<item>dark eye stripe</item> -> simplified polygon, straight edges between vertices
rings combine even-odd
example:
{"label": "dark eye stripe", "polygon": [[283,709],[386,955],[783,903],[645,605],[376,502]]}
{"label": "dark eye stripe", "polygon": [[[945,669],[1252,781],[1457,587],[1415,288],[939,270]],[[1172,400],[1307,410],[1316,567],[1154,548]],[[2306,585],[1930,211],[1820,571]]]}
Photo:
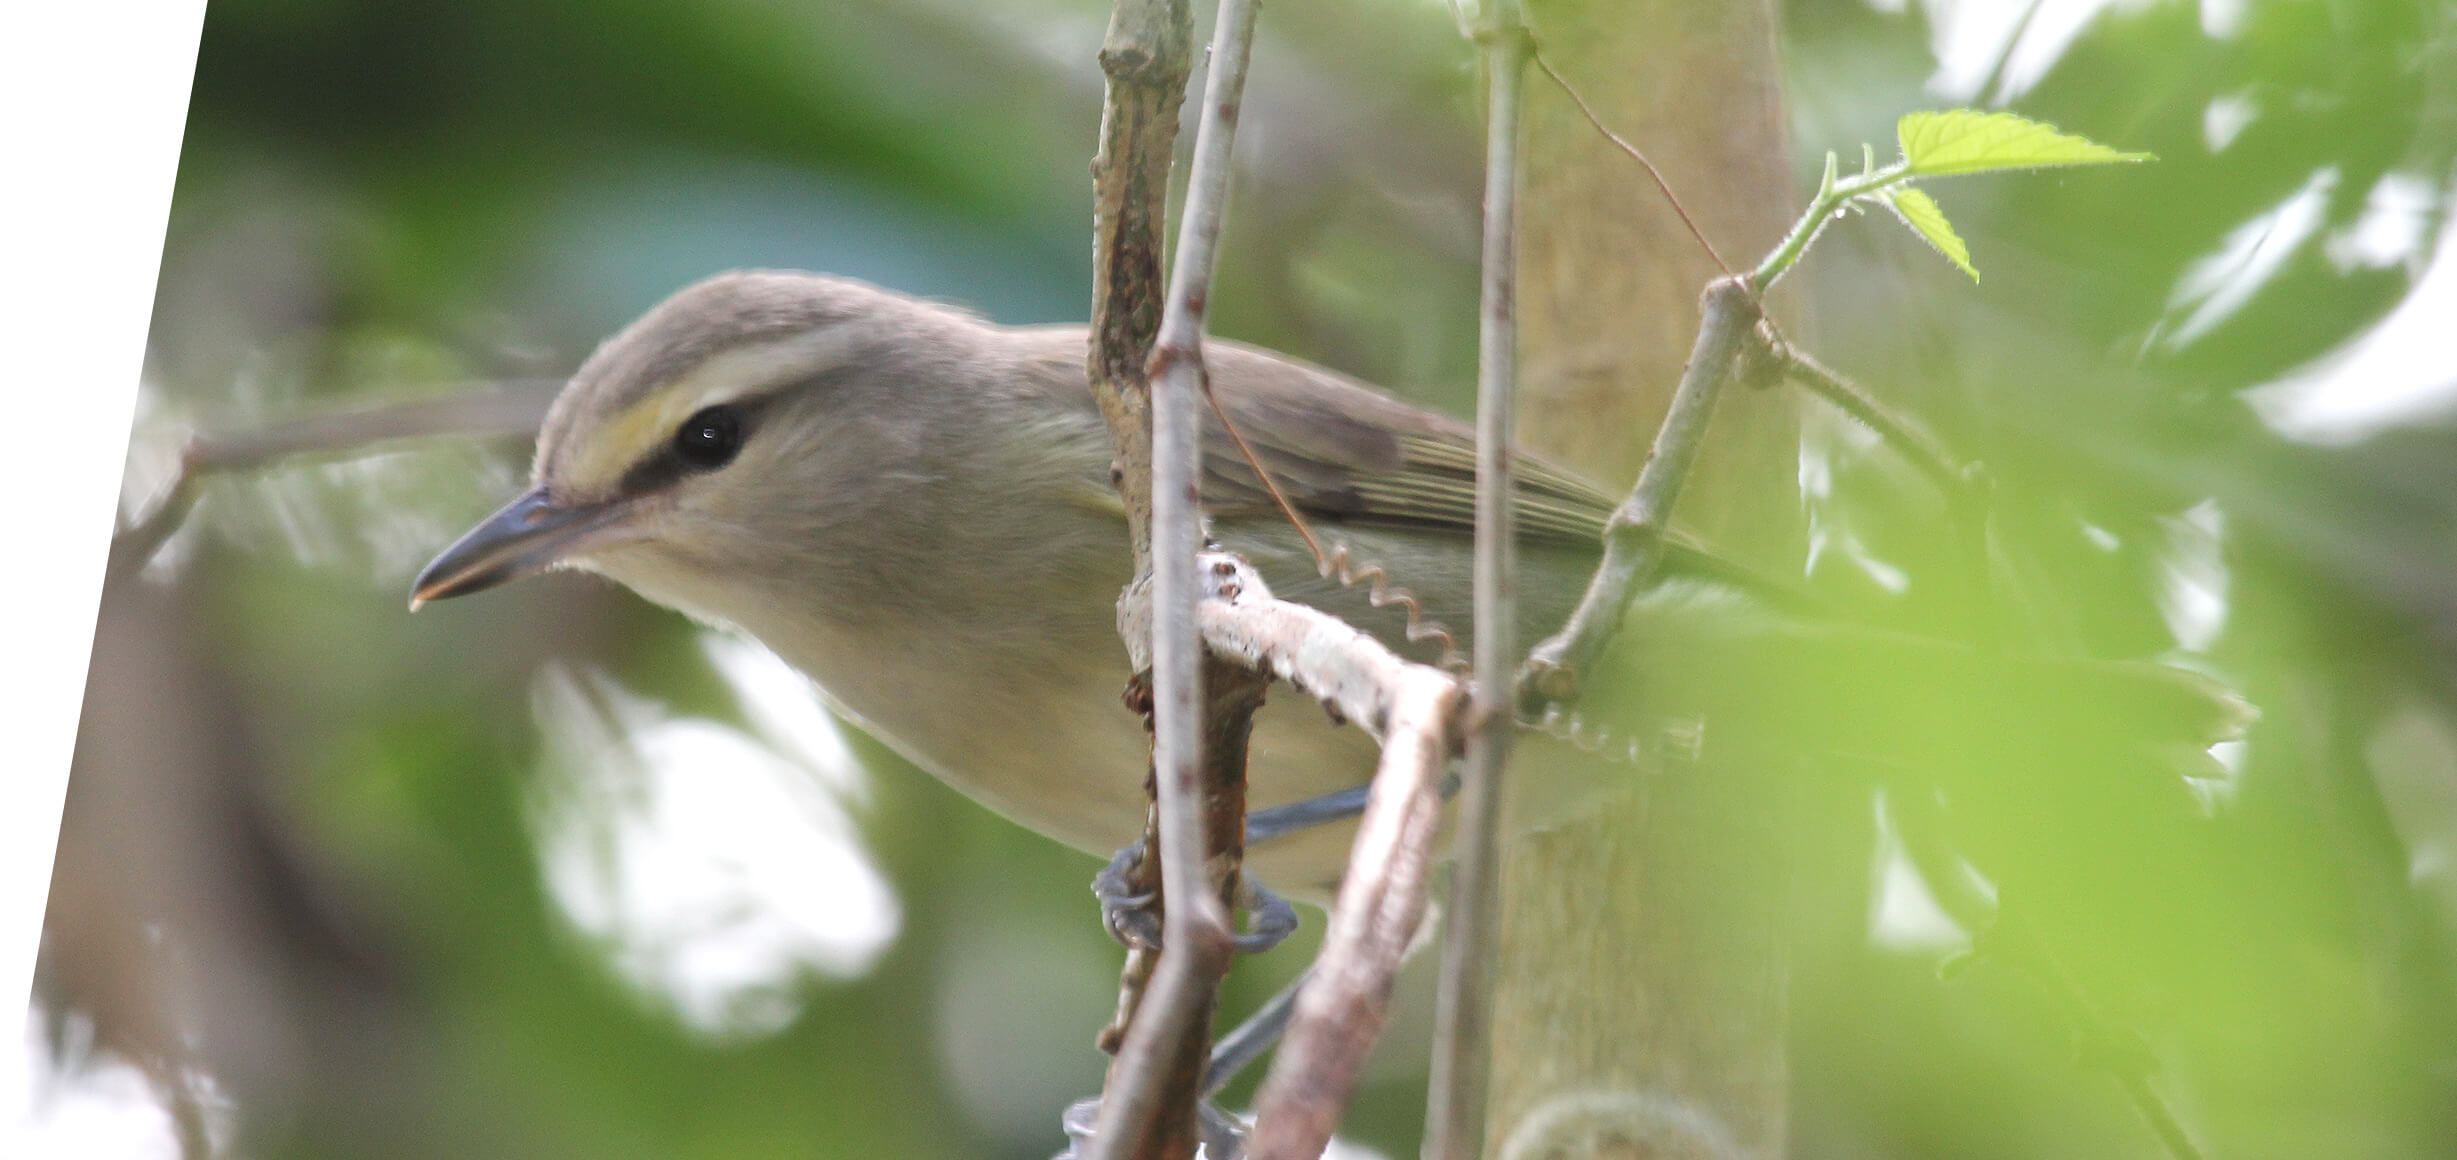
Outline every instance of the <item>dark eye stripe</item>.
{"label": "dark eye stripe", "polygon": [[[668,488],[686,476],[716,470],[731,461],[752,433],[759,408],[757,401],[738,401],[700,409],[684,422],[657,448],[625,472],[617,486],[618,493],[629,497]],[[702,427],[730,427],[730,439],[704,439]],[[722,414],[724,418],[712,420],[712,414]]]}

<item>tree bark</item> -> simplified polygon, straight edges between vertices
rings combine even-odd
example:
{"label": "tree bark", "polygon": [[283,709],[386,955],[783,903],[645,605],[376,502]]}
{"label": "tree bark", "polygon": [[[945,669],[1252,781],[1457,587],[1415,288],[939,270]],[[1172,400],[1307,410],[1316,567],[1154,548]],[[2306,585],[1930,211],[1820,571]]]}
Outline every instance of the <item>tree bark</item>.
{"label": "tree bark", "polygon": [[[1787,1094],[1784,972],[1776,929],[1782,894],[1763,778],[1697,763],[1669,765],[1599,816],[1558,831],[1515,838],[1505,849],[1487,1155],[1509,1160],[1543,1157],[1774,1157],[1784,1150]],[[1634,479],[1699,325],[1699,294],[1718,271],[1635,163],[1608,144],[1549,79],[1531,72],[1526,112],[1518,290],[1522,442],[1618,488]],[[1646,150],[1728,261],[1750,263],[1783,236],[1795,199],[1784,148],[1773,14],[1769,3],[1699,4],[1683,0],[1531,0],[1529,16],[1542,52],[1614,130]],[[1675,522],[1770,571],[1789,572],[1797,427],[1779,393],[1739,390],[1725,396]]]}

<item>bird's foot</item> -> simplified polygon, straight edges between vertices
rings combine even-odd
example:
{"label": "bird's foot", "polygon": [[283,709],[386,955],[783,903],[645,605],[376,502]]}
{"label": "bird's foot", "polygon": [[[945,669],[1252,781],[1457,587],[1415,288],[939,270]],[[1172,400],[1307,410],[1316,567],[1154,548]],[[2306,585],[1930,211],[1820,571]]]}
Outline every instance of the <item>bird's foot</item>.
{"label": "bird's foot", "polygon": [[1241,953],[1259,953],[1274,948],[1299,928],[1299,918],[1292,904],[1247,876],[1240,875],[1240,904],[1247,912],[1247,930],[1232,937],[1232,942]]}
{"label": "bird's foot", "polygon": [[[1105,929],[1124,946],[1156,949],[1161,945],[1163,922],[1158,907],[1158,892],[1134,890],[1131,878],[1146,857],[1144,843],[1138,842],[1121,849],[1094,878],[1093,891],[1100,901]],[[1232,946],[1241,953],[1258,953],[1275,947],[1298,928],[1299,918],[1289,901],[1241,874],[1236,904],[1247,912],[1247,930],[1231,935]]]}
{"label": "bird's foot", "polygon": [[1160,944],[1161,922],[1157,907],[1158,891],[1135,891],[1131,884],[1131,876],[1140,866],[1145,856],[1144,843],[1137,842],[1122,848],[1096,875],[1091,888],[1100,902],[1104,928],[1120,943],[1130,948],[1141,947],[1157,948]]}

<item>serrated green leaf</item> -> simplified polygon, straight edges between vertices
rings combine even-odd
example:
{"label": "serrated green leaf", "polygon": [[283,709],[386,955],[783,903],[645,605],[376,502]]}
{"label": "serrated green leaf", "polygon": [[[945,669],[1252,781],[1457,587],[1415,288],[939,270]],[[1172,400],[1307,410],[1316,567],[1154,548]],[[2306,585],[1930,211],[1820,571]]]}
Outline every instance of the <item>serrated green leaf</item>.
{"label": "serrated green leaf", "polygon": [[2154,159],[2150,153],[2123,152],[2080,137],[2058,133],[2054,127],[2011,114],[1964,110],[1907,114],[1898,121],[1898,137],[1906,164],[1914,176],[1947,176],[2010,169],[2134,162]]}
{"label": "serrated green leaf", "polygon": [[1969,259],[1967,246],[1951,227],[1937,203],[1923,191],[1907,186],[1898,186],[1884,191],[1880,196],[1901,220],[1939,252],[1976,281],[1980,276]]}

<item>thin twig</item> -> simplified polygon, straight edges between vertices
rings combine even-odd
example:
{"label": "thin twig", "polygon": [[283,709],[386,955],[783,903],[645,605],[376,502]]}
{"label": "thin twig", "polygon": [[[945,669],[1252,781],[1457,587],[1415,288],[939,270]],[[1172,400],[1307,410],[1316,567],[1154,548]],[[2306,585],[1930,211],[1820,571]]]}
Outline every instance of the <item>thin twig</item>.
{"label": "thin twig", "polygon": [[1762,296],[1797,263],[1808,247],[1836,217],[1839,211],[1859,198],[1877,195],[1910,179],[1907,161],[1872,169],[1847,178],[1838,177],[1834,154],[1828,153],[1817,193],[1786,235],[1755,269],[1739,280],[1753,300],[1762,300]]}
{"label": "thin twig", "polygon": [[1474,576],[1473,725],[1469,733],[1452,886],[1452,911],[1440,973],[1423,1154],[1431,1160],[1469,1160],[1482,1151],[1487,1082],[1503,785],[1513,731],[1517,661],[1512,461],[1515,405],[1515,255],[1518,136],[1525,67],[1533,48],[1515,0],[1492,0],[1481,36],[1487,62],[1489,96],[1481,290]]}
{"label": "thin twig", "polygon": [[1298,995],[1296,1017],[1258,1096],[1250,1153],[1258,1160],[1313,1160],[1323,1152],[1385,1022],[1391,987],[1425,911],[1433,844],[1440,820],[1442,771],[1451,755],[1449,741],[1462,690],[1441,671],[1418,665],[1394,696],[1379,765],[1351,859],[1310,983]]}
{"label": "thin twig", "polygon": [[1155,698],[1155,760],[1160,771],[1161,855],[1169,943],[1176,944],[1179,927],[1225,947],[1226,914],[1206,884],[1199,808],[1199,662],[1202,655],[1194,610],[1204,591],[1196,560],[1203,544],[1199,498],[1204,319],[1228,187],[1236,115],[1245,76],[1255,15],[1255,0],[1222,0],[1164,319],[1149,367],[1153,390],[1153,666]]}
{"label": "thin twig", "polygon": [[1436,667],[1408,661],[1368,633],[1332,615],[1309,606],[1276,599],[1252,565],[1226,553],[1205,553],[1202,559],[1208,574],[1225,565],[1233,570],[1221,586],[1222,596],[1199,605],[1196,618],[1205,643],[1213,652],[1284,679],[1387,746],[1394,734],[1399,691],[1432,678],[1459,687],[1457,678]]}
{"label": "thin twig", "polygon": [[[1144,371],[1161,321],[1164,234],[1169,178],[1191,59],[1191,12],[1187,0],[1118,0],[1098,58],[1107,82],[1098,148],[1094,161],[1094,286],[1086,373],[1113,443],[1112,479],[1125,509],[1135,576],[1150,575],[1151,441],[1149,388]],[[1137,945],[1122,968],[1117,1017],[1099,1043],[1114,1054],[1145,997],[1158,951]],[[1070,1132],[1080,1153],[1097,1147],[1090,1134],[1108,1100],[1094,1100],[1089,1109],[1070,1109]],[[1129,648],[1144,648],[1149,636],[1127,632]],[[1080,1130],[1072,1124],[1078,1110],[1084,1111]],[[1112,1061],[1113,1080],[1125,1064]],[[1146,879],[1134,884],[1140,891],[1152,888]]]}
{"label": "thin twig", "polygon": [[[1578,681],[1615,634],[1629,602],[1651,581],[1664,556],[1664,530],[1702,441],[1717,397],[1737,374],[1736,356],[1758,319],[1756,302],[1742,279],[1718,279],[1707,288],[1701,326],[1688,363],[1652,449],[1630,494],[1612,515],[1605,533],[1605,554],[1579,604],[1562,629],[1536,646],[1522,671],[1522,701],[1557,703],[1573,699]],[[1543,703],[1523,704],[1526,713],[1540,717]]]}
{"label": "thin twig", "polygon": [[1439,664],[1448,669],[1460,663],[1455,638],[1447,626],[1424,615],[1422,604],[1412,591],[1396,584],[1379,563],[1357,561],[1346,543],[1334,542],[1327,549],[1263,463],[1205,378],[1205,396],[1223,429],[1281,513],[1305,545],[1321,577],[1333,579],[1345,589],[1366,583],[1368,604],[1377,609],[1396,605],[1403,611],[1405,638],[1411,642],[1435,640],[1441,649]]}
{"label": "thin twig", "polygon": [[1320,610],[1275,599],[1250,567],[1227,556],[1206,555],[1213,568],[1226,563],[1237,572],[1231,591],[1197,609],[1205,643],[1214,653],[1278,675],[1372,733],[1383,749],[1324,945],[1296,1002],[1295,1019],[1258,1096],[1250,1153],[1259,1158],[1311,1160],[1321,1154],[1385,1020],[1390,987],[1424,916],[1447,763],[1455,753],[1465,688],[1455,676],[1432,666],[1410,663],[1370,635]]}
{"label": "thin twig", "polygon": [[1213,1046],[1203,1082],[1203,1092],[1206,1098],[1214,1097],[1282,1037],[1293,1014],[1296,998],[1311,976],[1310,967],[1272,996],[1266,1003],[1228,1035],[1224,1036]]}
{"label": "thin twig", "polygon": [[1683,224],[1726,278],[1737,277],[1735,272],[1691,217],[1681,199],[1674,193],[1667,180],[1642,150],[1607,126],[1575,87],[1537,50],[1530,58],[1569,98],[1592,127],[1609,141],[1636,161],[1644,169]]}
{"label": "thin twig", "polygon": [[1441,669],[1407,661],[1370,635],[1322,611],[1274,598],[1252,567],[1227,554],[1205,554],[1206,575],[1225,575],[1217,598],[1204,600],[1196,611],[1204,643],[1214,654],[1287,680],[1375,736],[1383,749],[1324,945],[1299,995],[1293,1024],[1258,1097],[1251,1155],[1304,1160],[1319,1156],[1340,1116],[1385,1018],[1390,987],[1423,918],[1443,794],[1443,772],[1455,751],[1465,689],[1457,678]]}
{"label": "thin twig", "polygon": [[113,537],[106,576],[116,584],[141,571],[186,520],[205,482],[218,475],[255,470],[295,457],[350,455],[402,440],[448,436],[469,437],[534,433],[561,381],[557,380],[513,380],[458,390],[443,397],[368,406],[292,418],[250,431],[192,435],[181,454],[175,476],[144,512]]}
{"label": "thin twig", "polygon": [[[1233,886],[1242,847],[1243,816],[1206,839],[1205,799],[1231,792],[1243,812],[1243,745],[1206,763],[1203,655],[1195,611],[1204,593],[1196,559],[1202,538],[1199,493],[1203,324],[1230,175],[1230,160],[1255,16],[1254,0],[1221,0],[1165,312],[1146,373],[1151,384],[1150,656],[1154,705],[1154,837],[1161,869],[1164,946],[1150,986],[1121,1043],[1088,1149],[1088,1156],[1191,1155],[1210,1009],[1231,951],[1229,919],[1221,892]],[[1172,1084],[1189,1063],[1192,1073],[1183,1084]],[[1241,710],[1250,716],[1260,694]],[[1215,841],[1227,856],[1213,859]],[[1244,721],[1230,726],[1242,738]]]}
{"label": "thin twig", "polygon": [[2185,1130],[2173,1112],[2151,1086],[2147,1076],[2138,1072],[2127,1072],[2117,1077],[2129,1100],[2175,1160],[2202,1160],[2203,1153]]}
{"label": "thin twig", "polygon": [[1775,346],[1774,354],[1783,373],[1867,428],[1929,478],[1934,486],[1949,499],[1966,491],[1974,477],[1971,467],[1957,460],[1933,435],[1907,417],[1896,414],[1854,383],[1788,343]]}
{"label": "thin twig", "polygon": [[1323,1152],[1384,1023],[1391,985],[1423,918],[1442,801],[1442,773],[1452,755],[1463,688],[1439,668],[1408,663],[1362,632],[1310,608],[1275,601],[1249,609],[1206,604],[1206,639],[1216,648],[1254,653],[1310,693],[1325,698],[1380,737],[1382,754],[1321,952],[1298,999],[1294,1022],[1258,1095],[1250,1154],[1260,1160],[1313,1160]]}

